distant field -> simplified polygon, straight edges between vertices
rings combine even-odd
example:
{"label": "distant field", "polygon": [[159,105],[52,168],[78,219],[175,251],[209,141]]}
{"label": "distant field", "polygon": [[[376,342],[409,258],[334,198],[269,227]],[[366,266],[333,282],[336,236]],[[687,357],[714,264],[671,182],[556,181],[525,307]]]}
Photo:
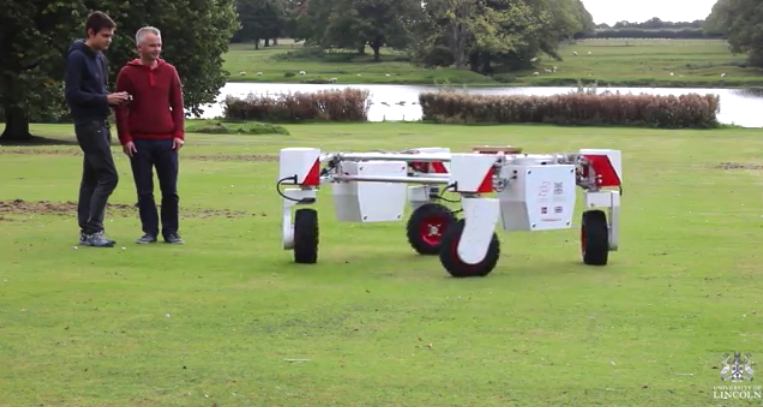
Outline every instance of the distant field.
{"label": "distant field", "polygon": [[[304,47],[303,43],[295,43],[291,40],[279,40],[279,46],[255,50],[253,44],[233,44],[227,56],[224,68],[230,72],[232,81],[265,82],[286,82],[325,81],[336,77],[338,83],[379,83],[430,84],[444,81],[479,84],[494,83],[490,78],[470,71],[444,68],[438,69],[417,68],[408,62],[404,54],[387,49],[382,50],[382,62],[374,62],[372,51],[369,46],[366,56],[357,56],[348,51],[340,51],[322,54]],[[285,77],[286,73],[293,73],[295,76]],[[299,71],[305,71],[306,75],[300,76]],[[262,76],[257,76],[256,72],[261,72]]]}
{"label": "distant field", "polygon": [[[745,67],[746,55],[731,53],[726,42],[721,40],[670,40],[594,39],[582,41],[572,46],[565,46],[560,53],[564,61],[558,62],[549,57],[541,58],[539,66],[540,76],[522,79],[536,85],[554,85],[561,79],[578,78],[595,79],[605,83],[609,82],[618,84],[637,85],[649,85],[658,83],[665,86],[700,86],[719,87],[752,85],[763,85],[763,74],[760,69]],[[546,74],[542,68],[551,68],[555,65],[559,68],[555,73]],[[578,56],[573,55],[573,51],[577,52]],[[726,78],[720,77],[725,72]],[[526,72],[521,75],[532,75]]]}
{"label": "distant field", "polygon": [[[500,73],[492,77],[453,68],[427,69],[414,66],[407,61],[404,54],[386,49],[382,50],[382,62],[373,63],[370,47],[366,56],[357,56],[348,51],[321,54],[291,40],[280,40],[278,46],[255,50],[253,44],[234,44],[226,57],[225,69],[231,73],[231,82],[309,82],[324,83],[335,77],[337,83],[348,83],[430,84],[447,82],[477,86],[522,85],[548,86],[573,85],[579,80],[588,83],[595,81],[602,85],[623,86],[710,87],[740,87],[763,86],[763,72],[758,68],[745,67],[746,55],[730,53],[727,43],[721,40],[592,39],[561,47],[563,61],[556,61],[548,55],[540,56],[535,69],[520,72]],[[299,75],[299,71],[305,71],[306,75]]]}

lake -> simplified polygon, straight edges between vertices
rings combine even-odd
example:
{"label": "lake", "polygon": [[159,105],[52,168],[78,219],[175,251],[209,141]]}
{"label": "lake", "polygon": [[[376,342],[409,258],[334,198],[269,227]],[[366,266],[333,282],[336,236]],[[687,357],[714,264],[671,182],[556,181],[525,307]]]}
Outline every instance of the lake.
{"label": "lake", "polygon": [[[245,97],[250,93],[261,94],[277,94],[293,92],[314,92],[322,90],[351,88],[358,89],[368,89],[371,93],[371,104],[368,115],[370,121],[416,121],[421,119],[422,113],[418,101],[418,94],[424,91],[438,91],[436,86],[376,84],[372,85],[342,84],[292,84],[270,83],[240,83],[232,82],[226,84],[221,90],[217,103],[206,107],[203,118],[213,118],[222,116],[224,107],[219,103],[228,96]],[[691,93],[720,95],[720,112],[717,117],[721,123],[736,125],[749,128],[763,128],[763,92],[754,90],[734,89],[668,88],[615,88],[599,87],[600,92],[605,90],[636,94],[643,93],[659,95],[677,95]],[[473,94],[498,95],[524,94],[529,95],[550,95],[570,92],[577,88],[571,87],[496,87],[494,88],[469,88],[462,91]]]}

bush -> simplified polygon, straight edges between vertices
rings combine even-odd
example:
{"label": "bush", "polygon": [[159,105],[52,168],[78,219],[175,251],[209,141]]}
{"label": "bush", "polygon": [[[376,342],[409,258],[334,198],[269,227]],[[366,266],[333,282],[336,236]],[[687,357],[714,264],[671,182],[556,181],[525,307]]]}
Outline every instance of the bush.
{"label": "bush", "polygon": [[347,89],[343,90],[329,90],[312,93],[302,93],[302,92],[283,94],[276,96],[266,96],[250,94],[245,99],[229,97],[224,101],[224,117],[229,120],[251,120],[271,122],[289,122],[314,120],[337,121],[366,121],[370,103],[370,92],[366,90]]}
{"label": "bush", "polygon": [[458,123],[551,123],[563,125],[600,125],[645,126],[660,128],[711,128],[720,126],[716,116],[719,111],[719,97],[711,94],[704,95],[694,94],[671,96],[619,94],[606,93],[602,94],[576,93],[542,96],[510,95],[506,96],[478,95],[450,92],[422,93],[419,98],[423,113],[423,120],[439,122]]}
{"label": "bush", "polygon": [[186,132],[213,134],[245,134],[254,135],[275,134],[290,135],[287,129],[281,126],[271,124],[252,122],[226,122],[209,120],[211,121],[188,121],[186,125]]}

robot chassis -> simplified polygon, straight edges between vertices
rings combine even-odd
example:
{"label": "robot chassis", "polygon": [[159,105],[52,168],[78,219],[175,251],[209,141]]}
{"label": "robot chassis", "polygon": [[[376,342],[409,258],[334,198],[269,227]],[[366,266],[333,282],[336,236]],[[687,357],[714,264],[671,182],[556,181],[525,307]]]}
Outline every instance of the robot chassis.
{"label": "robot chassis", "polygon": [[[336,219],[341,222],[389,222],[402,220],[407,199],[413,210],[407,224],[407,237],[410,244],[420,255],[437,255],[446,271],[453,277],[486,276],[495,268],[500,255],[500,245],[495,230],[499,220],[504,231],[545,231],[571,228],[576,201],[576,185],[584,191],[586,209],[582,214],[580,245],[583,262],[589,265],[607,265],[609,251],[617,251],[618,245],[622,174],[621,151],[608,149],[580,149],[577,153],[525,154],[518,147],[476,147],[472,153],[452,153],[446,148],[434,147],[392,152],[344,152],[322,153],[318,148],[285,148],[280,151],[277,190],[283,202],[282,231],[283,250],[292,250],[296,263],[316,263],[319,239],[318,214],[313,208],[299,208],[292,214],[293,207],[315,204],[320,185],[331,183]],[[455,211],[437,201],[451,201],[441,195],[448,190],[459,195],[462,209]],[[460,211],[464,216],[461,220],[455,216]],[[283,184],[296,187],[282,189]]]}

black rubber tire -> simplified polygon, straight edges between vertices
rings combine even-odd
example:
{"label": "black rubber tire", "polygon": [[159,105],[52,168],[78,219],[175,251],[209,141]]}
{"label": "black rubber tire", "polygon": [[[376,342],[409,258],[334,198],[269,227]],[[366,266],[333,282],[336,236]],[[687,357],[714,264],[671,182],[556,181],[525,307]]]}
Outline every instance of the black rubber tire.
{"label": "black rubber tire", "polygon": [[318,216],[317,211],[313,209],[304,208],[299,209],[295,212],[294,231],[294,259],[296,263],[307,264],[313,264],[317,262],[319,238],[319,233]]}
{"label": "black rubber tire", "polygon": [[457,249],[463,231],[465,226],[465,220],[461,219],[456,222],[447,232],[443,237],[440,258],[441,263],[450,275],[457,278],[470,277],[483,277],[488,275],[496,266],[500,256],[500,243],[496,233],[494,232],[484,259],[476,264],[469,264],[462,261],[458,255]]}
{"label": "black rubber tire", "polygon": [[589,210],[582,213],[581,234],[581,253],[584,263],[588,265],[604,265],[608,264],[609,244],[607,218],[605,212],[601,210]]}
{"label": "black rubber tire", "polygon": [[429,224],[433,218],[439,218],[442,222],[442,227],[438,234],[443,237],[453,224],[457,223],[457,218],[451,209],[443,205],[434,203],[427,203],[414,210],[409,219],[406,228],[407,239],[412,248],[418,253],[422,255],[438,255],[442,246],[442,238],[438,242],[428,241],[422,234],[422,229],[424,224]]}

